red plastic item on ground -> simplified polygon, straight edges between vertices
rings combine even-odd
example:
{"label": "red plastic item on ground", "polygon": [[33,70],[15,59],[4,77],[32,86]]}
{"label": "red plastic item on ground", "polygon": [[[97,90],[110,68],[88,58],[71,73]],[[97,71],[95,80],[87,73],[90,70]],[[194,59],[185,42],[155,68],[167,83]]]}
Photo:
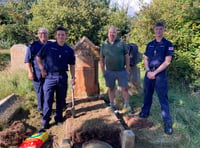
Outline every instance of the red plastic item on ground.
{"label": "red plastic item on ground", "polygon": [[48,137],[48,133],[46,132],[42,133],[39,133],[35,134],[28,138],[21,144],[19,148],[42,148],[42,145],[47,141]]}
{"label": "red plastic item on ground", "polygon": [[43,142],[42,140],[36,138],[34,139],[30,139],[26,140],[21,144],[19,148],[42,148]]}

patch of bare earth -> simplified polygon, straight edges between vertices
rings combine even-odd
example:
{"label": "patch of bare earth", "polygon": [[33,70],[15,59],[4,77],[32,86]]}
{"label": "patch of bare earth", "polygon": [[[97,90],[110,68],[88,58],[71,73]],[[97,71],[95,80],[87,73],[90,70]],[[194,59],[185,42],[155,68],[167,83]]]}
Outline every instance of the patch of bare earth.
{"label": "patch of bare earth", "polygon": [[[53,112],[52,115],[52,119],[50,122],[50,127],[47,131],[50,137],[43,147],[48,148],[61,148],[63,138],[64,139],[71,139],[71,145],[76,148],[80,147],[84,143],[91,140],[100,140],[108,143],[115,148],[120,148],[121,144],[120,137],[121,130],[125,128],[120,124],[120,120],[115,116],[113,112],[105,103],[105,102],[97,97],[92,98],[75,98],[75,117],[73,118],[71,114],[71,107],[68,107],[63,113],[65,120],[61,126],[56,125],[53,119]],[[40,116],[36,109],[32,108],[34,109],[26,110],[20,109],[15,117],[10,122],[9,126],[1,132],[8,131],[12,131],[13,124],[17,121],[23,128],[21,131],[21,136],[13,136],[13,141],[17,141],[19,142],[14,144],[8,143],[6,147],[17,146],[26,138],[35,133],[37,133],[39,128],[40,128],[41,122]],[[7,135],[12,135],[12,132]],[[70,98],[68,102],[71,102]],[[6,141],[6,138],[3,139]]]}
{"label": "patch of bare earth", "polygon": [[64,138],[67,139],[71,139],[72,145],[74,145],[74,147],[81,147],[81,145],[85,142],[92,140],[100,140],[108,143],[115,148],[119,148],[121,147],[120,134],[121,130],[125,129],[124,128],[121,124],[119,119],[115,116],[112,110],[108,107],[107,106],[103,100],[93,97],[95,98],[84,98],[80,99],[76,98],[75,107],[76,114],[75,117],[76,118],[68,117],[64,124],[66,133],[65,131]]}
{"label": "patch of bare earth", "polygon": [[[153,124],[153,122],[149,120],[136,117],[135,116],[139,111],[136,107],[135,111],[136,111],[135,115],[124,114],[120,113],[115,115],[111,109],[107,106],[105,102],[97,97],[90,98],[75,98],[75,116],[73,119],[71,112],[71,107],[70,105],[63,113],[65,120],[61,126],[57,126],[54,121],[52,112],[52,119],[50,122],[50,127],[47,131],[49,135],[49,139],[48,140],[43,147],[46,148],[61,148],[62,143],[63,139],[70,139],[73,148],[81,148],[82,144],[91,140],[100,140],[105,142],[109,144],[114,148],[120,148],[121,146],[120,133],[125,129],[131,129],[135,134],[135,148],[143,148],[148,146],[148,148],[159,147],[165,148],[173,146],[177,146],[181,140],[181,136],[177,136],[177,133],[170,136],[165,135],[162,127]],[[18,111],[17,115],[15,115],[12,121],[16,122],[10,122],[9,126],[0,132],[0,145],[4,142],[5,147],[13,148],[19,145],[24,139],[37,132],[40,127],[41,123],[41,118],[39,114],[35,108],[27,110],[22,109]],[[69,103],[71,102],[70,98],[66,99]],[[53,110],[55,110],[55,103],[53,106]],[[19,136],[15,136],[17,132]],[[4,136],[1,136],[2,132]]]}

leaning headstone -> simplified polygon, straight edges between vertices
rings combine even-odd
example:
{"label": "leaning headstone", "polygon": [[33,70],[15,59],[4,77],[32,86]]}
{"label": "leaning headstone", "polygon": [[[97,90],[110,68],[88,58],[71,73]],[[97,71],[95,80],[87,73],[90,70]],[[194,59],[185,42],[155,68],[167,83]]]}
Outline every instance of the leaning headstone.
{"label": "leaning headstone", "polygon": [[129,79],[128,86],[129,84],[129,88],[128,92],[129,90],[129,95],[133,95],[134,93],[136,94],[140,94],[141,92],[141,87],[142,89],[141,84],[140,68],[138,66],[134,66],[130,67]]}
{"label": "leaning headstone", "polygon": [[10,50],[11,56],[11,68],[14,69],[26,69],[26,65],[24,64],[24,60],[27,48],[27,46],[23,44],[16,44],[12,46]]}
{"label": "leaning headstone", "polygon": [[129,83],[129,95],[133,95],[133,93],[137,93],[135,94],[141,93],[141,82],[140,73],[140,69],[137,65],[138,63],[142,61],[142,54],[139,52],[138,47],[137,45],[133,43],[128,43],[130,44],[127,44],[128,51],[130,59],[130,66]]}
{"label": "leaning headstone", "polygon": [[86,97],[95,96],[99,94],[99,88],[98,75],[98,71],[99,51],[99,47],[94,45],[87,37],[83,37],[80,41],[76,43],[76,44],[73,48],[75,52],[76,57],[75,74],[76,78],[76,82],[74,96],[77,97],[83,98]]}

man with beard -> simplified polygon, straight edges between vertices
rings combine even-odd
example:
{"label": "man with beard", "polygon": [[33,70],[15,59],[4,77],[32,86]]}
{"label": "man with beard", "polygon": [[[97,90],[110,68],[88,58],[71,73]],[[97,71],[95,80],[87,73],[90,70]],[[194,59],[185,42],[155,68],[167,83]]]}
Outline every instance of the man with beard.
{"label": "man with beard", "polygon": [[123,111],[132,113],[132,110],[129,104],[128,85],[128,75],[130,68],[129,61],[130,63],[128,52],[125,41],[123,41],[117,37],[117,31],[116,27],[110,27],[108,31],[108,38],[105,42],[101,47],[100,54],[100,63],[102,72],[106,82],[106,86],[108,87],[108,92],[110,103],[110,107],[115,111],[116,109],[114,103],[115,93],[115,89],[116,81],[118,81],[118,86],[121,88],[124,101],[124,106]]}

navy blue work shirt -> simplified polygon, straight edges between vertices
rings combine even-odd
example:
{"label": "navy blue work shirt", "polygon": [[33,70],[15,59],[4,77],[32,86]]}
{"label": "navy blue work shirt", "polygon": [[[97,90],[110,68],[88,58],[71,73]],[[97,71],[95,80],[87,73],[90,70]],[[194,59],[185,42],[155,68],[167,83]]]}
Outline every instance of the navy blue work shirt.
{"label": "navy blue work shirt", "polygon": [[31,44],[29,44],[27,49],[25,58],[24,63],[31,63],[33,70],[34,74],[37,76],[41,75],[40,74],[40,70],[36,60],[36,56],[37,54],[44,45],[45,44],[43,44],[38,40],[36,41],[35,41]]}
{"label": "navy blue work shirt", "polygon": [[155,40],[152,41],[147,44],[146,50],[144,54],[148,57],[148,61],[150,69],[152,67],[156,67],[156,68],[160,66],[165,60],[165,57],[168,56],[173,56],[174,54],[174,48],[172,43],[164,38],[161,38],[163,39],[159,42],[158,42]]}
{"label": "navy blue work shirt", "polygon": [[73,49],[66,44],[62,45],[64,46],[59,46],[57,42],[51,42],[42,47],[42,49],[38,52],[37,56],[41,58],[43,61],[45,70],[48,72],[63,72],[68,71],[68,64],[73,65],[75,65],[75,57]]}

